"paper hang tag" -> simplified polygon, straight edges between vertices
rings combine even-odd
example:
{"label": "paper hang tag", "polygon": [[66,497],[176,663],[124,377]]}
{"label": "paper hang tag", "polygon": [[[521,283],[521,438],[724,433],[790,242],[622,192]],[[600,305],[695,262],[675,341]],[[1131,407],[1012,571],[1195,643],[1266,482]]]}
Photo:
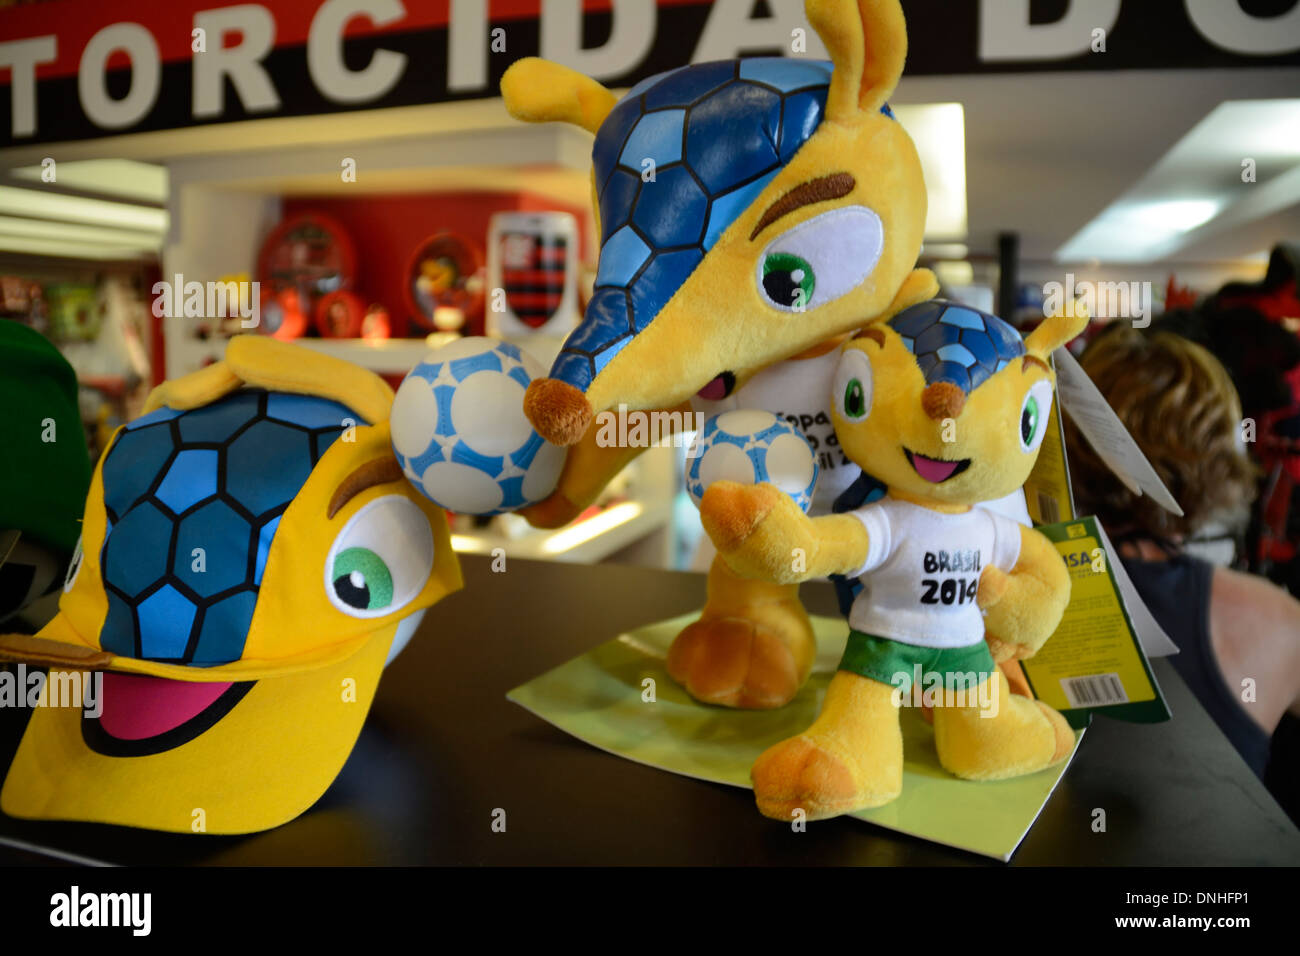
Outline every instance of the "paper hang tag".
{"label": "paper hang tag", "polygon": [[1122,483],[1137,495],[1147,494],[1162,507],[1179,516],[1183,515],[1182,509],[1162,481],[1120,419],[1068,349],[1062,347],[1053,352],[1057,373],[1057,387],[1060,403],[1089,444]]}
{"label": "paper hang tag", "polygon": [[1059,410],[1060,402],[1053,402],[1046,433],[1033,468],[1023,488],[1027,506],[1034,525],[1053,524],[1076,517],[1065,448],[1063,427]]}
{"label": "paper hang tag", "polygon": [[1147,657],[1152,658],[1170,656],[1181,651],[1158,623],[1137,591],[1123,563],[1109,539],[1100,520],[1094,519],[1099,537],[1114,575],[1123,602],[1129,614],[1131,624]]}
{"label": "paper hang tag", "polygon": [[1037,529],[1050,539],[1067,564],[1071,578],[1071,598],[1058,628],[1035,656],[1020,662],[1035,696],[1062,713],[1074,728],[1087,726],[1093,712],[1101,711],[1112,717],[1137,722],[1160,722],[1172,716],[1157,683],[1117,579],[1123,569],[1094,518],[1086,517]]}

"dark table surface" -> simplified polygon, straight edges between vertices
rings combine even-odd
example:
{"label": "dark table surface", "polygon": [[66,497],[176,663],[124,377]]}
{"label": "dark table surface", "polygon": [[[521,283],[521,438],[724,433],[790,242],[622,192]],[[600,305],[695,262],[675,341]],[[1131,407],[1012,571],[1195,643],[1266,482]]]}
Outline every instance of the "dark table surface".
{"label": "dark table surface", "polygon": [[[628,629],[700,607],[704,597],[704,576],[620,566],[587,566],[511,560],[507,572],[493,573],[486,558],[463,557],[467,588],[433,608],[402,657],[385,675],[363,733],[340,777],[313,810],[277,830],[244,837],[173,835],[96,825],[20,821],[0,815],[0,863],[31,863],[54,858],[127,864],[309,865],[510,864],[978,864],[993,862],[846,818],[811,824],[803,834],[759,816],[748,791],[693,780],[634,763],[591,748],[504,699],[508,690]],[[1156,661],[1155,671],[1176,718],[1154,726],[1095,719],[1073,763],[1012,861],[1020,865],[1300,864],[1300,834],[1166,662]],[[0,766],[8,766],[28,712],[6,708],[0,711]],[[835,614],[833,589],[821,583],[804,587],[811,611]],[[495,809],[506,810],[506,833],[492,831]],[[1106,832],[1093,831],[1094,808],[1106,810]]]}

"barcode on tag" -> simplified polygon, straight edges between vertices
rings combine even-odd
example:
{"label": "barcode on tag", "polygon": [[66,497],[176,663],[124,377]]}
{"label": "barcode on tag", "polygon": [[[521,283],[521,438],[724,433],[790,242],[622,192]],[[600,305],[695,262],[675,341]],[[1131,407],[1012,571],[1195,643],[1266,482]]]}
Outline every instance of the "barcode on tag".
{"label": "barcode on tag", "polygon": [[1042,524],[1055,524],[1061,520],[1058,503],[1055,497],[1046,494],[1038,490],[1037,495],[1038,509]]}
{"label": "barcode on tag", "polygon": [[1104,674],[1060,679],[1060,684],[1072,708],[1103,706],[1122,703],[1127,703],[1129,699],[1117,674]]}

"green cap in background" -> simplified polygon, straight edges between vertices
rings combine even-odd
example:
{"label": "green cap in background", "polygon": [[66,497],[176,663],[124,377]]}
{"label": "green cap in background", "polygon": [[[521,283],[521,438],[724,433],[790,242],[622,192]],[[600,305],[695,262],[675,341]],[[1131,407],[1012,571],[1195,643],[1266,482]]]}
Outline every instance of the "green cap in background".
{"label": "green cap in background", "polygon": [[75,549],[90,481],[91,467],[79,411],[77,382],[73,369],[51,342],[38,332],[15,321],[0,319],[0,530],[17,529],[25,537],[69,555]]}

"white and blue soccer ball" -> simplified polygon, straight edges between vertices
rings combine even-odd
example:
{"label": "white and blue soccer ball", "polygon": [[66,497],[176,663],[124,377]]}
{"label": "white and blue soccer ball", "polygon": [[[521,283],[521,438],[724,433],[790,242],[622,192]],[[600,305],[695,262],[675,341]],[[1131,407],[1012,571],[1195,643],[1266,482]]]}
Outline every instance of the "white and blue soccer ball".
{"label": "white and blue soccer ball", "polygon": [[514,345],[487,337],[465,337],[429,352],[399,386],[391,412],[391,431],[394,450],[405,476],[435,504],[459,514],[490,515],[513,511],[546,498],[554,491],[565,457],[565,449],[546,442],[531,426],[523,411],[524,392],[532,379],[545,374],[538,364]]}
{"label": "white and blue soccer ball", "polygon": [[768,411],[741,409],[722,413],[707,420],[696,436],[688,452],[686,472],[686,489],[698,507],[706,488],[715,481],[728,480],[745,484],[768,482],[790,495],[805,513],[810,508],[819,470],[812,447],[794,427]]}

